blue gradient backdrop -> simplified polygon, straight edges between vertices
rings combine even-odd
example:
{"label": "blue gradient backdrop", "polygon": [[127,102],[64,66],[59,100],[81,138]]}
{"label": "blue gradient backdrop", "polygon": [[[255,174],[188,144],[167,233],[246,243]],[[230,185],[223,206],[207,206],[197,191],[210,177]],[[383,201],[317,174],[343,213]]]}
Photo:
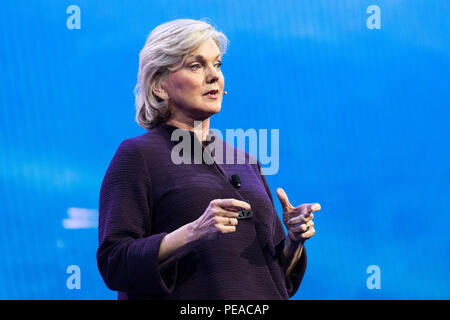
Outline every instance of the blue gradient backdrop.
{"label": "blue gradient backdrop", "polygon": [[[294,299],[450,299],[449,197],[450,193],[449,147],[450,7],[449,1],[397,0],[223,1],[1,1],[0,19],[0,299],[115,299],[117,295],[105,286],[96,267],[97,228],[66,229],[63,224],[71,207],[98,210],[98,193],[104,173],[120,141],[145,132],[134,121],[134,89],[138,65],[138,54],[149,32],[160,23],[177,18],[207,18],[230,38],[231,43],[222,63],[227,92],[220,113],[212,118],[212,127],[222,130],[230,128],[280,129],[280,168],[278,174],[267,177],[273,193],[279,185],[285,189],[292,203],[321,202],[323,209],[315,218],[317,233],[306,245],[308,252],[308,268],[303,282]],[[81,30],[68,30],[66,8],[73,3],[81,8]],[[366,8],[373,3],[381,8],[381,30],[368,30]],[[66,285],[68,265],[78,265],[81,270],[81,289],[69,290]],[[369,265],[379,265],[381,272],[381,290],[369,290],[366,285]],[[282,208],[275,197],[278,211]]]}

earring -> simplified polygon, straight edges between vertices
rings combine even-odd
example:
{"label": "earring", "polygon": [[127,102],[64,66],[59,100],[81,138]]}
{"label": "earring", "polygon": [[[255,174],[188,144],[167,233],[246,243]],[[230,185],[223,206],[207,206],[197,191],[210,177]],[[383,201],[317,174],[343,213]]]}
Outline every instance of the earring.
{"label": "earring", "polygon": [[224,96],[225,95],[229,93],[227,91],[223,91]]}
{"label": "earring", "polygon": [[163,96],[162,94],[163,98],[167,98],[167,94],[163,94]]}

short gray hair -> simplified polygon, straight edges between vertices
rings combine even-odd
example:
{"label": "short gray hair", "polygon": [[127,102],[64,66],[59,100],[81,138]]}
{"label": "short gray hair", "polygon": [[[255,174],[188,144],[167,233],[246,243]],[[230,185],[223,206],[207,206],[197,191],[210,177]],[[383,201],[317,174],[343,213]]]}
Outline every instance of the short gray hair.
{"label": "short gray hair", "polygon": [[228,39],[222,32],[218,31],[207,22],[203,20],[183,19],[179,19],[160,24],[150,33],[144,46],[139,55],[139,63],[138,80],[134,91],[135,95],[136,117],[137,123],[142,127],[148,130],[162,122],[166,121],[170,115],[167,101],[163,100],[155,95],[152,88],[160,88],[162,81],[167,77],[170,72],[180,69],[183,65],[188,54],[205,41],[211,39],[215,42],[222,54],[224,54],[228,43]]}

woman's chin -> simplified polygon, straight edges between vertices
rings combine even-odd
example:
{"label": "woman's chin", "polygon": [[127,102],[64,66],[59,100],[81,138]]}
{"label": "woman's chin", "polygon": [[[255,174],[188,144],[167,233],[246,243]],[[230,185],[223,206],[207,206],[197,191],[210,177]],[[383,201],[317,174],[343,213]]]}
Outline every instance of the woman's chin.
{"label": "woman's chin", "polygon": [[212,106],[211,105],[203,107],[199,113],[201,113],[206,118],[208,118],[213,115],[219,113],[221,109],[221,105],[216,105]]}

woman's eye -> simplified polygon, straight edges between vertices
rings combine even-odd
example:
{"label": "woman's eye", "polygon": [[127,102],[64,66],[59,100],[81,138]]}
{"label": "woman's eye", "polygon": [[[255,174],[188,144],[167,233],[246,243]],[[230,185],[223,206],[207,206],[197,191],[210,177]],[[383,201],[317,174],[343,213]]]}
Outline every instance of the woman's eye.
{"label": "woman's eye", "polygon": [[[190,65],[189,68],[193,70],[197,70],[197,69],[201,68],[201,65],[197,63],[197,64]],[[216,63],[215,66],[216,68],[220,68],[222,65],[222,63],[220,62],[218,63]]]}

